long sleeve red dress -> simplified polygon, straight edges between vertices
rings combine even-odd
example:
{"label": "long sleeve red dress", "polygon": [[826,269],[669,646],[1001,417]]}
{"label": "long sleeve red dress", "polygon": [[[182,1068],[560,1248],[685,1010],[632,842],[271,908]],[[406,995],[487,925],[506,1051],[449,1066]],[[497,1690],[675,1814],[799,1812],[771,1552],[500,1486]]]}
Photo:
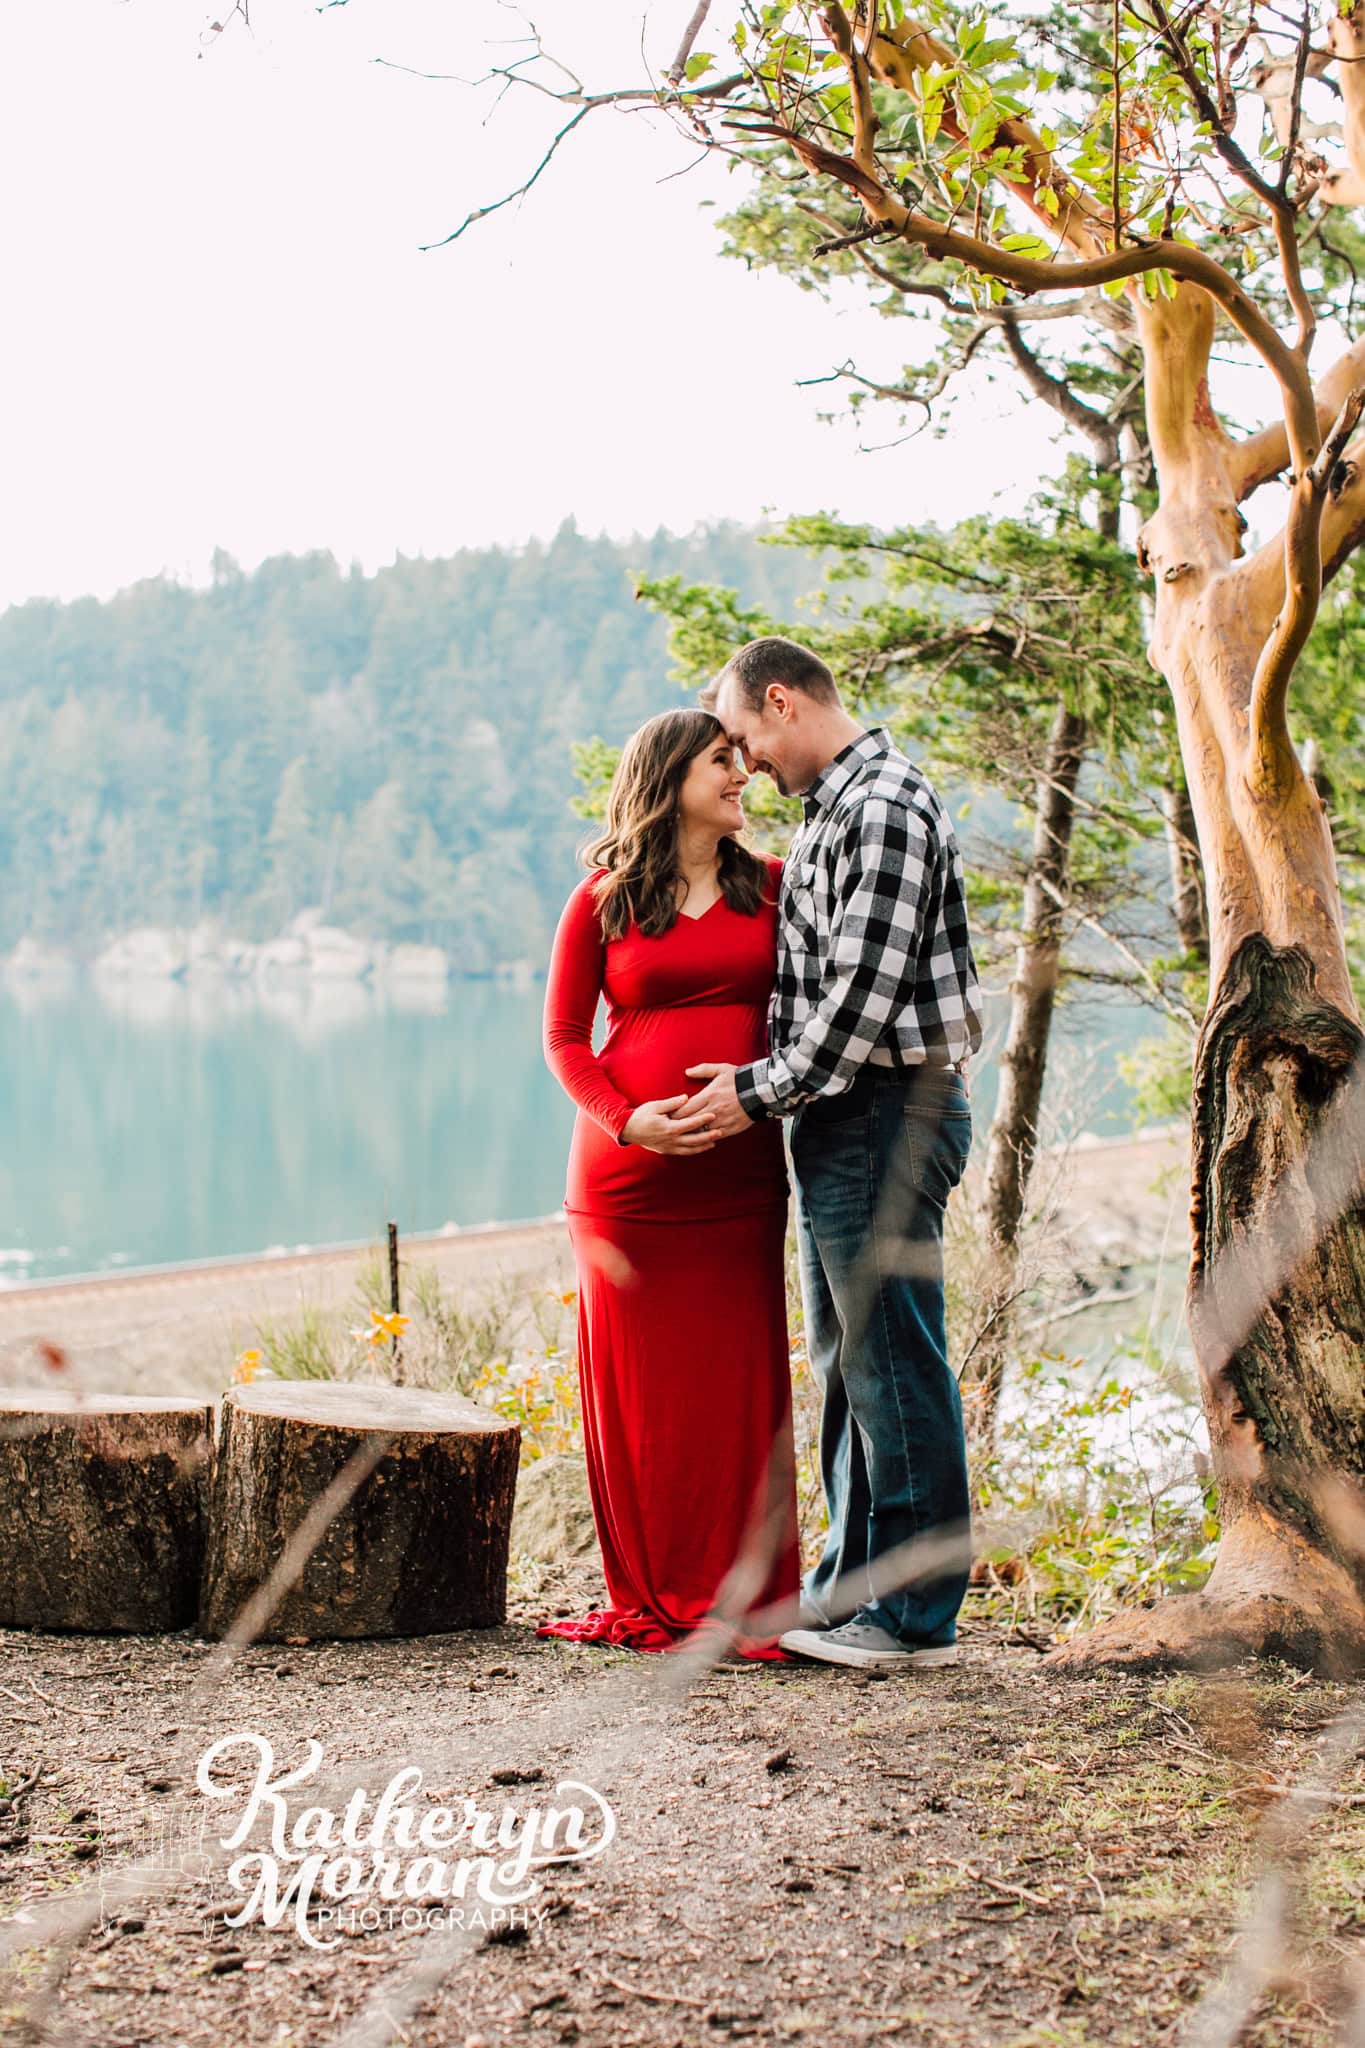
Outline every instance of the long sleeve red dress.
{"label": "long sleeve red dress", "polygon": [[[569,899],[556,935],[546,992],[544,1042],[548,1065],[577,1104],[565,1204],[579,1281],[578,1354],[587,1469],[608,1597],[607,1607],[542,1627],[540,1634],[668,1650],[703,1620],[749,1535],[763,1519],[780,1532],[768,1581],[751,1605],[787,1598],[798,1590],[799,1568],[783,1257],[788,1190],[779,1124],[763,1121],[693,1157],[658,1154],[620,1140],[633,1109],[645,1101],[698,1092],[685,1068],[710,1060],[743,1063],[763,1055],[776,956],[776,894],[781,865],[773,861],[768,899],[749,917],[719,899],[699,918],[680,916],[667,934],[603,941],[590,875]],[[605,995],[608,1027],[599,1053],[592,1046],[593,1019]],[[740,1639],[741,1654],[781,1657],[774,1643]]]}

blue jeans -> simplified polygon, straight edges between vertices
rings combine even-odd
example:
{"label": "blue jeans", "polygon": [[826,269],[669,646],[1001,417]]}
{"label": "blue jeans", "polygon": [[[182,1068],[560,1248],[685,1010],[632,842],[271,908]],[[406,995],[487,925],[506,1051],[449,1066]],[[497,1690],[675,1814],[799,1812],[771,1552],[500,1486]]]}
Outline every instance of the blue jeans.
{"label": "blue jeans", "polygon": [[[868,1067],[846,1093],[812,1102],[794,1115],[791,1134],[803,1300],[809,1358],[823,1393],[819,1458],[830,1523],[822,1556],[804,1583],[806,1603],[823,1613],[836,1580],[856,1574],[847,1591],[859,1597],[859,1574],[887,1551],[946,1524],[968,1525],[969,1495],[961,1403],[946,1349],[942,1257],[944,1208],[966,1165],[972,1126],[965,1084],[952,1069],[920,1068],[902,1072]],[[913,1647],[950,1644],[969,1575],[965,1556],[962,1566],[876,1598],[864,1597],[858,1615]]]}

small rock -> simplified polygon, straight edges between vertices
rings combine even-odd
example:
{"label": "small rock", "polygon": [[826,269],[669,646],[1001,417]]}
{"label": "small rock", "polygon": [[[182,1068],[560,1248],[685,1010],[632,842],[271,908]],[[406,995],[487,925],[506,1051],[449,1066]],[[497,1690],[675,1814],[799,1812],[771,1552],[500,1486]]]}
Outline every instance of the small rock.
{"label": "small rock", "polygon": [[529,1928],[519,1924],[506,1924],[492,1929],[487,1936],[485,1946],[519,1946],[529,1941]]}
{"label": "small rock", "polygon": [[776,1751],[767,1756],[764,1761],[765,1769],[770,1773],[774,1774],[786,1771],[791,1768],[791,1751],[788,1747]]}
{"label": "small rock", "polygon": [[[552,1454],[523,1467],[518,1475],[510,1542],[512,1551],[549,1563],[593,1555],[597,1546],[585,1461],[582,1457]],[[569,1613],[570,1609],[557,1609],[556,1613]]]}

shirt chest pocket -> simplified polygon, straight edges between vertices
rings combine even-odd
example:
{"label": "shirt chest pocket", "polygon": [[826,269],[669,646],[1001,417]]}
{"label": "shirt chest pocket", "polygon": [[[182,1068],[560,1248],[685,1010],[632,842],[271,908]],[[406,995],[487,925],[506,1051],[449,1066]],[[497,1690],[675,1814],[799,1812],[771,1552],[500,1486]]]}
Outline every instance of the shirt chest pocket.
{"label": "shirt chest pocket", "polygon": [[805,930],[814,930],[817,925],[824,896],[824,876],[819,864],[813,861],[789,862],[784,872],[784,912],[791,923]]}

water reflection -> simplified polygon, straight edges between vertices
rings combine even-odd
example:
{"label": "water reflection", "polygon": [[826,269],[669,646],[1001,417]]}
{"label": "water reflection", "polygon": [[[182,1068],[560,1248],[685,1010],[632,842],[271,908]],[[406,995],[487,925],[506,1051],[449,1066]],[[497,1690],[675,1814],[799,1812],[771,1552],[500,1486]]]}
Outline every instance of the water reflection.
{"label": "water reflection", "polygon": [[[573,1110],[543,1066],[540,1049],[541,986],[416,980],[382,985],[279,975],[265,983],[199,972],[183,980],[12,978],[0,982],[0,1284],[122,1264],[153,1264],[371,1237],[391,1215],[407,1230],[551,1214],[559,1206]],[[1116,1052],[1153,1028],[1137,1005],[1063,1012],[1054,1061],[1058,1134],[1123,1131],[1128,1124],[1128,1091],[1116,1078]],[[972,1075],[972,1106],[980,1138],[993,1108],[997,1072],[987,1056]],[[1004,1010],[997,1000],[988,1019],[987,1048],[999,1045]]]}
{"label": "water reflection", "polygon": [[559,1206],[572,1112],[539,1057],[541,991],[470,982],[377,990],[342,982],[259,985],[199,977],[185,982],[82,980],[66,989],[6,983],[0,991],[0,1246],[11,1248],[0,1282],[130,1263],[138,1265],[257,1251],[268,1245],[364,1240],[394,1215],[406,1230],[548,1214]]}

